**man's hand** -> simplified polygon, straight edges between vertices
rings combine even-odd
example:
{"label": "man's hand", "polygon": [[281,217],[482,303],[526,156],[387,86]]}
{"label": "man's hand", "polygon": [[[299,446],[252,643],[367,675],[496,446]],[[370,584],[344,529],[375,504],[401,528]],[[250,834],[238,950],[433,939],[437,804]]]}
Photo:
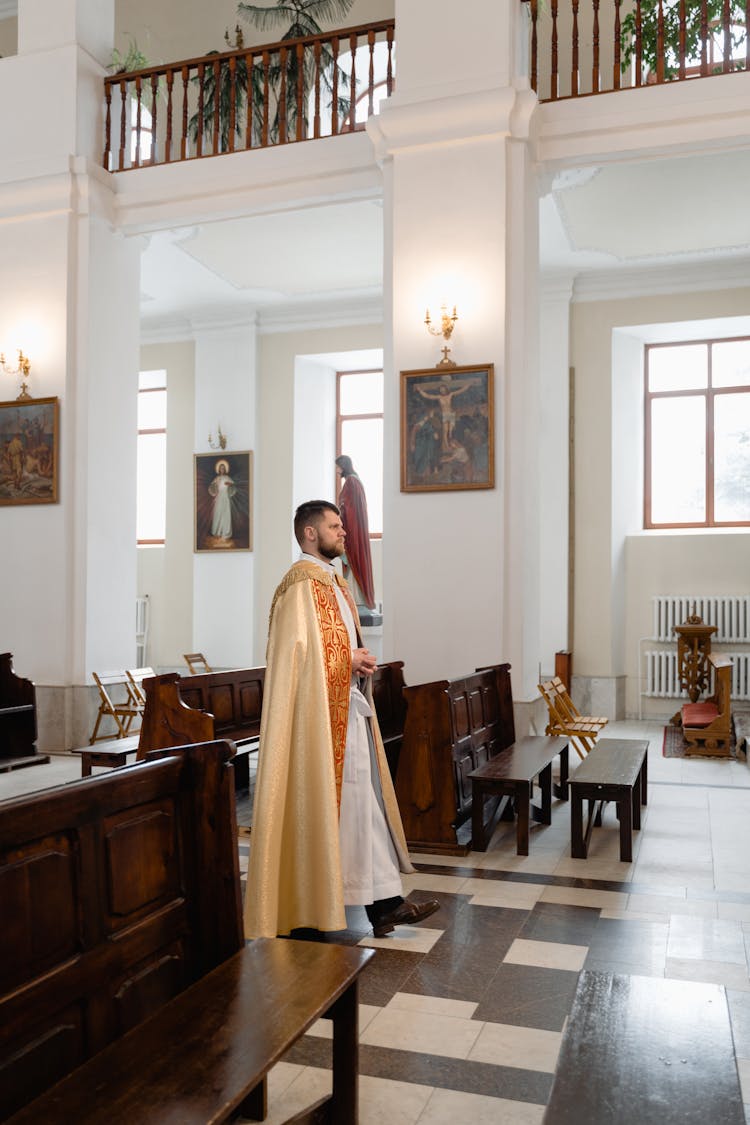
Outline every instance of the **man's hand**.
{"label": "man's hand", "polygon": [[375,657],[370,651],[365,648],[352,649],[352,669],[355,674],[369,676],[373,674],[377,667],[377,662]]}

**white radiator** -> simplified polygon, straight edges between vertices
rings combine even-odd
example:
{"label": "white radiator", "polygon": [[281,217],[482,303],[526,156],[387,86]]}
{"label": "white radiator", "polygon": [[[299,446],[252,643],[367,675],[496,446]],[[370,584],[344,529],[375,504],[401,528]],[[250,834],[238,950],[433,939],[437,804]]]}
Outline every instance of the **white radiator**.
{"label": "white radiator", "polygon": [[676,641],[673,626],[682,624],[691,614],[698,614],[706,624],[715,625],[718,631],[712,636],[712,643],[750,643],[750,595],[675,596],[665,595],[652,597],[653,615],[653,630],[651,639],[661,641]]}
{"label": "white radiator", "polygon": [[[670,698],[687,698],[687,692],[680,691],[677,670],[677,651],[657,650],[649,650],[644,653],[646,664],[646,685],[644,694],[649,697]],[[750,652],[732,652],[722,650],[722,655],[732,659],[732,676],[731,699],[736,700],[750,700]]]}

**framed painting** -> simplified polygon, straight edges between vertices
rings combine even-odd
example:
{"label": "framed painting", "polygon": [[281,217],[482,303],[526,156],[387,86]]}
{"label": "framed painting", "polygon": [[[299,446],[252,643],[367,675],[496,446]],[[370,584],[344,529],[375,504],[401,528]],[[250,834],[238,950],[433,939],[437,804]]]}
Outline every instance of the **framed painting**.
{"label": "framed painting", "polygon": [[221,451],[194,455],[195,535],[194,552],[248,551],[252,549],[252,451],[230,452]]}
{"label": "framed painting", "polygon": [[493,412],[494,364],[401,372],[401,492],[419,491],[494,488],[494,419]]}
{"label": "framed painting", "polygon": [[59,399],[55,397],[0,402],[0,506],[55,503],[58,499],[59,426]]}

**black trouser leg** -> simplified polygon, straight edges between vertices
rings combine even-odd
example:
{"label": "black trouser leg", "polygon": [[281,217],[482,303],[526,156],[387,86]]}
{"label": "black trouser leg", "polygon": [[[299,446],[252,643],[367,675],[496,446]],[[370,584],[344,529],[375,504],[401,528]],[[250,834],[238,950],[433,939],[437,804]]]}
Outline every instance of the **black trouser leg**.
{"label": "black trouser leg", "polygon": [[381,918],[395,910],[402,904],[404,900],[402,896],[395,896],[390,898],[380,900],[376,900],[371,904],[365,907],[368,919],[372,925],[377,924]]}

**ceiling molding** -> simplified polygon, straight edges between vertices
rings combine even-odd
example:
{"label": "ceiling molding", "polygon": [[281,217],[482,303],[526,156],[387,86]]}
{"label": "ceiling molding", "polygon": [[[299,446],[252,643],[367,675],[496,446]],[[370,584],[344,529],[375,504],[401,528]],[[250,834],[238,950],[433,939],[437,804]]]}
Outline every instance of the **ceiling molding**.
{"label": "ceiling molding", "polygon": [[593,271],[578,274],[574,283],[572,302],[576,303],[670,294],[750,287],[750,258],[744,255],[717,261],[705,261],[695,260],[677,265],[663,266],[621,267],[615,270]]}

